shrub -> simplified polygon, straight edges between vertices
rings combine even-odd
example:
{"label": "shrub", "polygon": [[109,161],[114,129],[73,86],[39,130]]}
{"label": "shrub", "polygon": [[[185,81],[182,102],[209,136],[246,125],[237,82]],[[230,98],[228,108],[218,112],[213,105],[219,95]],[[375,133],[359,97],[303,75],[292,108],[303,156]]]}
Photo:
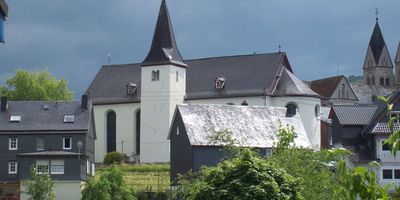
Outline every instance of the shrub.
{"label": "shrub", "polygon": [[108,165],[116,164],[120,164],[122,159],[122,154],[118,152],[109,152],[111,153],[107,153],[104,159],[103,164]]}

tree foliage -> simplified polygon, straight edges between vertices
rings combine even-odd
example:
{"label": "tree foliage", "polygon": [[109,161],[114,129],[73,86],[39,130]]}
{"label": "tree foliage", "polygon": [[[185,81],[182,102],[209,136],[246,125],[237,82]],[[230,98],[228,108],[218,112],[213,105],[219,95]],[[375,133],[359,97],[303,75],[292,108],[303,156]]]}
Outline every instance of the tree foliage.
{"label": "tree foliage", "polygon": [[30,71],[19,69],[21,70],[17,70],[15,76],[7,80],[7,87],[0,87],[0,94],[3,96],[7,96],[10,100],[27,101],[42,101],[65,100],[69,101],[72,100],[73,96],[72,92],[68,88],[66,80],[62,79],[58,80],[51,75],[47,70],[39,71]]}
{"label": "tree foliage", "polygon": [[295,178],[290,175],[284,170],[279,168],[273,164],[261,158],[252,150],[246,148],[241,150],[237,157],[220,162],[216,167],[206,167],[202,168],[197,176],[185,177],[179,181],[180,187],[179,192],[183,195],[184,199],[191,200],[213,199],[216,200],[234,200],[273,199],[279,200],[282,199],[303,199],[299,192],[301,189],[300,182]]}
{"label": "tree foliage", "polygon": [[55,198],[54,185],[55,185],[50,176],[46,171],[44,174],[37,174],[36,170],[33,165],[30,169],[30,172],[32,179],[24,181],[22,183],[25,188],[25,192],[24,190],[23,193],[27,194],[29,200],[54,200]]}
{"label": "tree foliage", "polygon": [[109,200],[113,199],[114,200],[132,200],[136,199],[135,195],[133,190],[128,188],[123,178],[123,172],[115,166],[112,166],[109,170],[101,173],[99,177],[94,177],[88,180],[84,186],[82,193],[82,200],[92,200],[96,199]]}

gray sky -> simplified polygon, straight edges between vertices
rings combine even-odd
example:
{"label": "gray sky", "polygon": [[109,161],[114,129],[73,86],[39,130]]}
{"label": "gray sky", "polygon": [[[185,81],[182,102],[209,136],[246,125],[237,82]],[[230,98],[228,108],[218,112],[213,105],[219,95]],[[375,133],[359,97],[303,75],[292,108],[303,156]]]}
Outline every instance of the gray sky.
{"label": "gray sky", "polygon": [[[400,40],[400,0],[337,0],[333,1],[323,0],[167,0],[179,49],[184,59],[217,56],[272,52],[278,51],[279,44],[287,54],[297,76],[305,80],[317,79],[336,75],[338,65],[340,74],[349,75],[361,75],[364,58],[375,21],[374,7],[379,7],[379,23],[393,60]],[[75,99],[84,92],[102,64],[107,64],[107,55],[111,53],[111,64],[142,62],[149,49],[161,0],[7,0],[9,7],[9,18],[5,25],[6,43],[0,45],[0,84],[4,84],[6,79],[14,74],[17,68],[39,70],[47,68],[55,77],[67,79],[70,87],[75,93]]]}

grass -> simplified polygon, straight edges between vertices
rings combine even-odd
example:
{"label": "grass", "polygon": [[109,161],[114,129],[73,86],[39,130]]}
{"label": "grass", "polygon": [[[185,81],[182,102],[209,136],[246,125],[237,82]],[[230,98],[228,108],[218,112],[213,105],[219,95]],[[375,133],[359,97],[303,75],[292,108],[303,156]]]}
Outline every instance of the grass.
{"label": "grass", "polygon": [[[126,164],[122,164],[117,167],[124,172],[124,179],[128,187],[132,187],[135,191],[140,192],[144,191],[159,192],[163,192],[170,189],[170,164],[138,164],[134,165]],[[100,173],[108,169],[108,166],[104,166],[96,170]]]}

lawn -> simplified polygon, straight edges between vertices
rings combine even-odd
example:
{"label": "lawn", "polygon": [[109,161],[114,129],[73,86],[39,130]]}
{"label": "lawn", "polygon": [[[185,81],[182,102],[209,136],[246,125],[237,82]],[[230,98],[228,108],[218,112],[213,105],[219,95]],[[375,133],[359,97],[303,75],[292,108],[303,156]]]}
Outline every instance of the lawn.
{"label": "lawn", "polygon": [[[124,173],[124,178],[126,183],[128,187],[132,187],[135,191],[140,192],[144,191],[149,192],[147,191],[156,192],[163,192],[170,189],[170,173],[169,175],[170,165],[168,164],[137,164],[133,165],[127,164],[122,164],[118,166]],[[102,167],[97,170],[98,171],[97,175],[103,171],[108,169],[108,167]]]}

